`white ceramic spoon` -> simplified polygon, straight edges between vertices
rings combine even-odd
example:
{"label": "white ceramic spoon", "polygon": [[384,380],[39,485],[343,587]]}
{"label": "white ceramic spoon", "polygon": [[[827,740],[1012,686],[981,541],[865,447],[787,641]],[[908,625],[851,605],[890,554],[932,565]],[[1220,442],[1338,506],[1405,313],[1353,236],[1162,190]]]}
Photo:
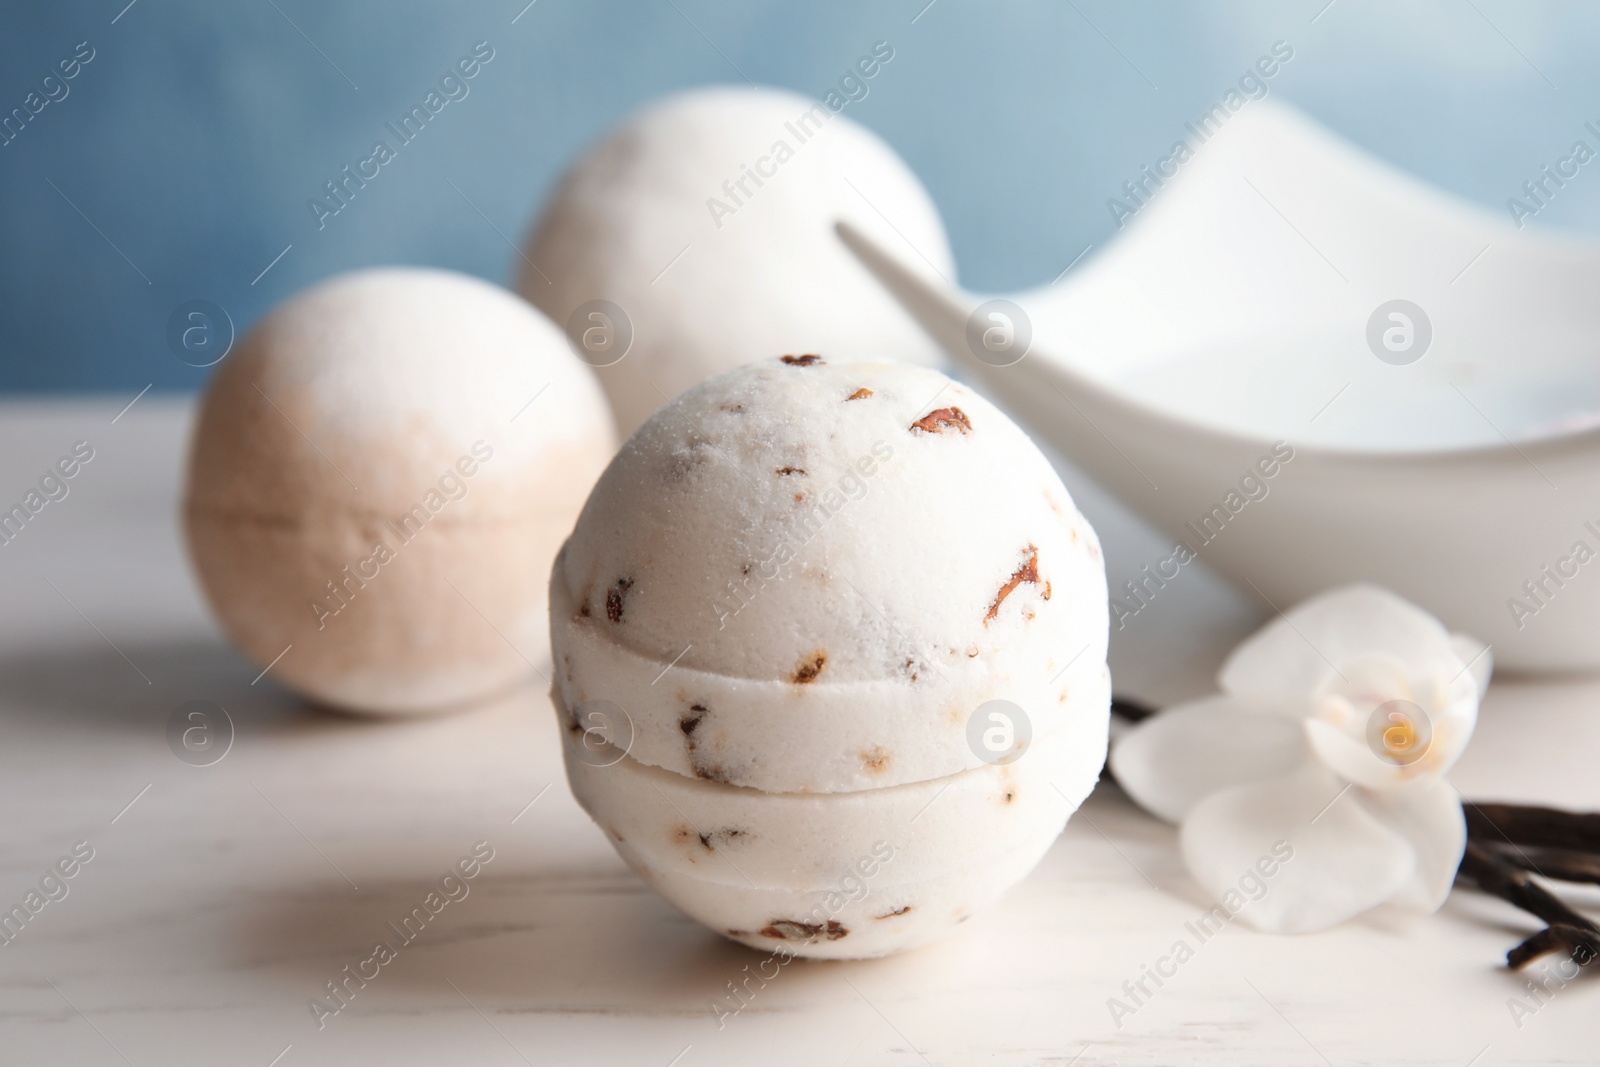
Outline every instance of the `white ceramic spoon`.
{"label": "white ceramic spoon", "polygon": [[[1124,232],[1061,283],[1009,297],[1022,311],[992,320],[983,300],[933,276],[913,249],[887,249],[843,223],[840,235],[965,370],[1107,488],[1270,606],[1279,609],[1336,584],[1364,578],[1384,584],[1491,645],[1500,668],[1551,671],[1600,669],[1600,364],[1600,248],[1539,235],[1423,185],[1342,143],[1287,107],[1263,100],[1232,116],[1139,211]],[[1025,356],[983,348],[983,330],[1009,324],[1032,337]],[[1431,327],[1431,343],[1421,351],[1422,315],[1395,320],[1379,307],[1399,298],[1419,306]],[[1294,452],[1270,477],[1239,484],[1282,441]],[[1143,582],[1172,581],[1173,564]]]}

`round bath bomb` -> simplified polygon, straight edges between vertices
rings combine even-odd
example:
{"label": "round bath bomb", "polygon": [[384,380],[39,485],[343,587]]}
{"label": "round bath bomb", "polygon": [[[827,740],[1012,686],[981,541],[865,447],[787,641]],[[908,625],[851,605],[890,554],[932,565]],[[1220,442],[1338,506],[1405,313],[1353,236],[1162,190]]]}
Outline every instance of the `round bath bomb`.
{"label": "round bath bomb", "polygon": [[548,641],[546,579],[551,561],[614,446],[614,427],[591,370],[573,356],[559,330],[517,296],[468,276],[434,270],[380,269],[341,275],[294,296],[257,325],[219,368],[206,390],[190,450],[184,517],[190,555],[212,608],[234,643],[278,681],[321,703],[358,712],[400,714],[442,710],[493,694],[519,681]]}
{"label": "round bath bomb", "polygon": [[838,358],[887,358],[937,366],[938,348],[837,238],[833,225],[842,218],[953,280],[956,272],[939,214],[918,179],[884,141],[824,103],[770,89],[719,87],[690,91],[651,105],[626,120],[573,164],[546,205],[520,264],[519,291],[566,329],[576,348],[596,368],[625,435],[671,397],[720,372],[757,358],[825,351]]}
{"label": "round bath bomb", "polygon": [[[567,731],[568,773],[576,796],[639,874],[692,917],[746,944],[825,956],[874,956],[930,940],[992,900],[1031,868],[1096,781],[1105,753],[1109,706],[1107,585],[1097,540],[1049,464],[1023,432],[983,397],[933,371],[897,363],[849,363],[795,356],[750,364],[707,381],[661,410],[633,435],[600,478],[552,572],[550,601],[558,716]],[[894,855],[848,916],[815,912],[877,847]]]}

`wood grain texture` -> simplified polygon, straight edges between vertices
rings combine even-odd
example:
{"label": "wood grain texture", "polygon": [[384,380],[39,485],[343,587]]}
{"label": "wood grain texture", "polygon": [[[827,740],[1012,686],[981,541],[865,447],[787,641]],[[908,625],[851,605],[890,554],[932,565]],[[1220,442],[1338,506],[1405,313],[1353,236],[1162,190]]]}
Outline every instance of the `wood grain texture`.
{"label": "wood grain texture", "polygon": [[[1592,1023],[1600,985],[1577,981],[1533,999],[1499,961],[1535,924],[1503,903],[1461,891],[1433,918],[1380,910],[1332,932],[1295,938],[1258,935],[1235,923],[1201,945],[1186,925],[1207,906],[1177,857],[1173,834],[1103,785],[1028,881],[944,943],[898,958],[860,963],[791,962],[720,1021],[711,1004],[765,960],[685,920],[630,875],[567,792],[550,705],[537,684],[458,717],[383,724],[309,710],[228,649],[205,616],[176,539],[176,480],[188,406],[148,396],[112,426],[120,402],[0,408],[0,497],[15,496],[76,439],[93,440],[97,457],[0,558],[0,905],[15,904],[76,841],[90,841],[95,855],[0,953],[0,1062],[99,1064],[348,1064],[922,1064],[1494,1065],[1592,1062]],[[1495,686],[1474,744],[1453,778],[1465,795],[1599,810],[1600,682],[1517,682]],[[492,845],[495,858],[320,1029],[306,1002],[366,958],[478,840]],[[237,729],[231,751],[208,768],[179,762],[164,735],[173,708],[195,698],[224,706]],[[1195,953],[1118,1027],[1106,1003],[1183,938]],[[1569,897],[1595,906],[1600,891]]]}

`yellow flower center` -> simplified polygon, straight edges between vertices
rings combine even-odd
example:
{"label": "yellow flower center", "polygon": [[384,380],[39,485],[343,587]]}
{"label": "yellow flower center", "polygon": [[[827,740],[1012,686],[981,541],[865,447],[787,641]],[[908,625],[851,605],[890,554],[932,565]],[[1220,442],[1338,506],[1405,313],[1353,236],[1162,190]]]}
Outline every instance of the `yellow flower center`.
{"label": "yellow flower center", "polygon": [[1402,719],[1385,728],[1382,733],[1382,742],[1386,754],[1392,757],[1403,757],[1412,753],[1420,739],[1414,726],[1408,721]]}

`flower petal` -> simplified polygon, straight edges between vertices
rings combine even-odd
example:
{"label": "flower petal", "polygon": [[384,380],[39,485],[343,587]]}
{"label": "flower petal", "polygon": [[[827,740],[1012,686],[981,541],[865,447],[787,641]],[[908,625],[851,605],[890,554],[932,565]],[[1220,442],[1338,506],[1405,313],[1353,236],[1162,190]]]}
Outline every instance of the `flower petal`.
{"label": "flower petal", "polygon": [[1314,764],[1292,774],[1215,793],[1198,804],[1184,821],[1179,839],[1190,872],[1227,912],[1264,931],[1286,933],[1308,932],[1328,928],[1391,898],[1413,875],[1417,859],[1406,838],[1374,817],[1363,805],[1341,795],[1341,783],[1325,769]]}
{"label": "flower petal", "polygon": [[1394,903],[1425,912],[1435,912],[1448,896],[1463,855],[1466,841],[1466,824],[1458,793],[1449,783],[1440,778],[1418,782],[1405,788],[1374,793],[1361,792],[1360,801],[1375,817],[1406,838],[1411,844],[1416,855],[1416,866],[1412,877],[1393,898]]}
{"label": "flower petal", "polygon": [[1281,776],[1305,764],[1312,756],[1298,723],[1227,696],[1219,696],[1172,707],[1125,732],[1111,753],[1110,766],[1119,784],[1142,807],[1168,822],[1180,822],[1199,801],[1221,789]]}
{"label": "flower petal", "polygon": [[1480,699],[1487,691],[1493,669],[1493,658],[1490,646],[1469,635],[1460,633],[1451,633],[1450,638],[1452,648],[1462,664],[1467,667],[1476,684]]}
{"label": "flower petal", "polygon": [[1305,735],[1318,759],[1341,778],[1372,790],[1395,788],[1405,781],[1407,768],[1382,758],[1363,741],[1321,719],[1308,719],[1303,724]]}
{"label": "flower petal", "polygon": [[1460,669],[1447,632],[1435,617],[1379,586],[1363,583],[1333,589],[1303,602],[1267,625],[1236,648],[1219,672],[1219,685],[1226,692],[1278,703],[1286,710],[1304,708],[1308,697],[1324,692],[1339,676],[1338,663],[1378,656],[1401,660],[1415,677],[1445,672],[1446,678]]}
{"label": "flower petal", "polygon": [[1475,727],[1479,700],[1477,683],[1466,667],[1453,654],[1444,672],[1428,676],[1407,676],[1408,665],[1386,656],[1347,661],[1339,667],[1341,676],[1322,697],[1313,716],[1304,722],[1313,750],[1322,761],[1342,777],[1371,789],[1392,787],[1421,778],[1441,776],[1461,757]]}
{"label": "flower petal", "polygon": [[1464,752],[1474,731],[1479,712],[1479,700],[1475,681],[1468,686],[1468,675],[1450,687],[1451,691],[1445,695],[1443,707],[1432,712],[1432,737],[1425,755],[1414,766],[1421,776],[1441,777],[1452,768]]}

